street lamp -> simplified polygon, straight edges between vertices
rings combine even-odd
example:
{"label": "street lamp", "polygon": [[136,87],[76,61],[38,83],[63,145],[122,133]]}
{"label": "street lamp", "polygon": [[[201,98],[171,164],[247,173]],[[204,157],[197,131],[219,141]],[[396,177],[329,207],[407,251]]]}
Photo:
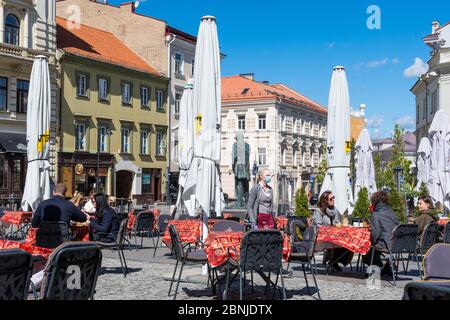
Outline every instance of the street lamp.
{"label": "street lamp", "polygon": [[395,173],[396,180],[397,186],[397,190],[400,194],[400,182],[403,170],[400,166],[398,166],[393,169]]}
{"label": "street lamp", "polygon": [[[99,192],[100,192],[99,187],[100,183],[99,174],[100,154],[101,138],[101,127],[98,132],[98,137],[97,156],[97,160],[96,179],[96,191]],[[109,140],[109,138],[112,133],[111,129],[110,128],[106,128],[105,131],[105,150],[101,151],[104,152],[106,152],[106,142],[107,136]]]}

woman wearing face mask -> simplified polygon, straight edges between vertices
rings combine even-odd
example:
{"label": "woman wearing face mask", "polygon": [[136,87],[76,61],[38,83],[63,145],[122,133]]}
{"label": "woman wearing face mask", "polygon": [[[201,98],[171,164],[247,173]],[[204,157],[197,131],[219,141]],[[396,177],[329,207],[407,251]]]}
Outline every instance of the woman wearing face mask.
{"label": "woman wearing face mask", "polygon": [[270,228],[274,228],[275,226],[273,214],[273,191],[269,184],[270,184],[273,175],[269,169],[263,169],[258,172],[257,178],[257,182],[252,188],[249,195],[248,206],[247,218],[253,225],[257,224],[258,228],[265,229]]}

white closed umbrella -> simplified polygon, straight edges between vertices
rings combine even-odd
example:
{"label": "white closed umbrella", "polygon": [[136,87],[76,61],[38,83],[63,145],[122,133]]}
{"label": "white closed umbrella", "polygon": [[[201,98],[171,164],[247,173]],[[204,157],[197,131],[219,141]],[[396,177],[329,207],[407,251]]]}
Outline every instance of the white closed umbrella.
{"label": "white closed umbrella", "polygon": [[443,110],[439,110],[435,115],[429,130],[429,137],[432,145],[431,158],[431,171],[430,169],[431,174],[432,184],[430,194],[435,202],[439,202],[448,209],[450,208],[449,195],[450,181],[449,166],[450,159],[449,155],[450,149],[450,122],[448,114]]}
{"label": "white closed umbrella", "polygon": [[373,150],[373,146],[371,140],[369,132],[365,127],[361,132],[355,145],[356,151],[355,159],[356,163],[356,169],[355,192],[355,200],[359,192],[362,188],[366,188],[369,194],[369,196],[376,192],[377,190],[375,179],[375,173],[373,159],[372,154]]}
{"label": "white closed umbrella", "polygon": [[327,151],[328,169],[321,189],[320,194],[328,190],[332,191],[335,197],[335,208],[342,214],[348,209],[350,215],[352,211],[353,199],[349,174],[350,149],[347,147],[350,140],[350,105],[348,85],[345,73],[345,68],[339,66],[334,68],[331,83],[329,98],[327,124]]}
{"label": "white closed umbrella", "polygon": [[189,170],[183,197],[195,190],[196,207],[202,208],[204,212],[203,239],[207,238],[208,233],[207,222],[212,207],[219,216],[225,204],[221,184],[219,167],[221,150],[220,145],[221,111],[221,81],[219,45],[215,18],[211,16],[202,17],[197,40],[195,62],[193,97],[194,125],[194,153],[192,162]]}
{"label": "white closed umbrella", "polygon": [[422,183],[425,183],[426,187],[430,191],[432,187],[430,178],[431,174],[431,155],[432,149],[430,141],[427,137],[423,137],[420,142],[419,147],[417,153],[417,182],[416,191],[420,190]]}
{"label": "white closed umbrella", "polygon": [[188,171],[192,162],[193,156],[193,127],[194,123],[193,108],[193,79],[189,77],[188,83],[185,87],[180,104],[180,112],[178,132],[179,152],[179,164],[180,168],[179,187],[179,192],[176,205],[178,209],[186,208],[189,215],[193,216],[195,213],[195,196],[194,189],[190,187],[189,192],[184,193],[184,188],[185,188],[188,176]]}
{"label": "white closed umbrella", "polygon": [[41,201],[50,198],[51,194],[50,181],[50,170],[51,166],[49,162],[50,136],[51,95],[51,89],[49,72],[47,60],[46,56],[37,56],[33,64],[30,80],[28,98],[26,131],[27,141],[27,152],[28,164],[24,191],[21,205],[24,211],[35,210]]}

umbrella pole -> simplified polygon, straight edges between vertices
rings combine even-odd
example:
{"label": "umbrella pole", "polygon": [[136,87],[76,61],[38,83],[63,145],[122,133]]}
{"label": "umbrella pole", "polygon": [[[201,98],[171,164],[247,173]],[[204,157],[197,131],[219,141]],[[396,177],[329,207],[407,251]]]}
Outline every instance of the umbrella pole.
{"label": "umbrella pole", "polygon": [[[202,243],[204,244],[208,236],[208,215],[205,211],[202,216],[203,223],[202,224]],[[202,267],[202,275],[206,275],[208,271],[208,269],[207,264],[203,264]]]}

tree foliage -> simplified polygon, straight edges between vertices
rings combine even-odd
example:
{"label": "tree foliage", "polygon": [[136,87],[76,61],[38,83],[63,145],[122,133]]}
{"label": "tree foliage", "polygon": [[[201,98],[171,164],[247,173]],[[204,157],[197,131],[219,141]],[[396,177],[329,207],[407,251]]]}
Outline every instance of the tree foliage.
{"label": "tree foliage", "polygon": [[368,195],[368,191],[366,188],[362,188],[358,193],[358,199],[355,205],[354,212],[353,210],[353,215],[358,218],[365,219],[369,219],[371,214],[370,209],[369,210],[370,203]]}
{"label": "tree foliage", "polygon": [[400,196],[400,195],[396,188],[392,186],[389,196],[389,205],[396,214],[398,218],[401,223],[406,223],[406,215],[405,206],[404,202]]}
{"label": "tree foliage", "polygon": [[323,147],[323,153],[324,155],[322,160],[319,165],[318,169],[318,173],[316,177],[316,181],[318,184],[322,184],[324,180],[328,169],[327,156],[327,149],[325,144]]}
{"label": "tree foliage", "polygon": [[429,191],[427,187],[425,182],[422,182],[420,186],[420,188],[418,194],[419,197],[428,197],[429,195]]}
{"label": "tree foliage", "polygon": [[303,217],[308,217],[310,216],[310,212],[308,208],[308,198],[306,192],[304,188],[301,188],[297,190],[295,198],[295,212],[296,216]]}

